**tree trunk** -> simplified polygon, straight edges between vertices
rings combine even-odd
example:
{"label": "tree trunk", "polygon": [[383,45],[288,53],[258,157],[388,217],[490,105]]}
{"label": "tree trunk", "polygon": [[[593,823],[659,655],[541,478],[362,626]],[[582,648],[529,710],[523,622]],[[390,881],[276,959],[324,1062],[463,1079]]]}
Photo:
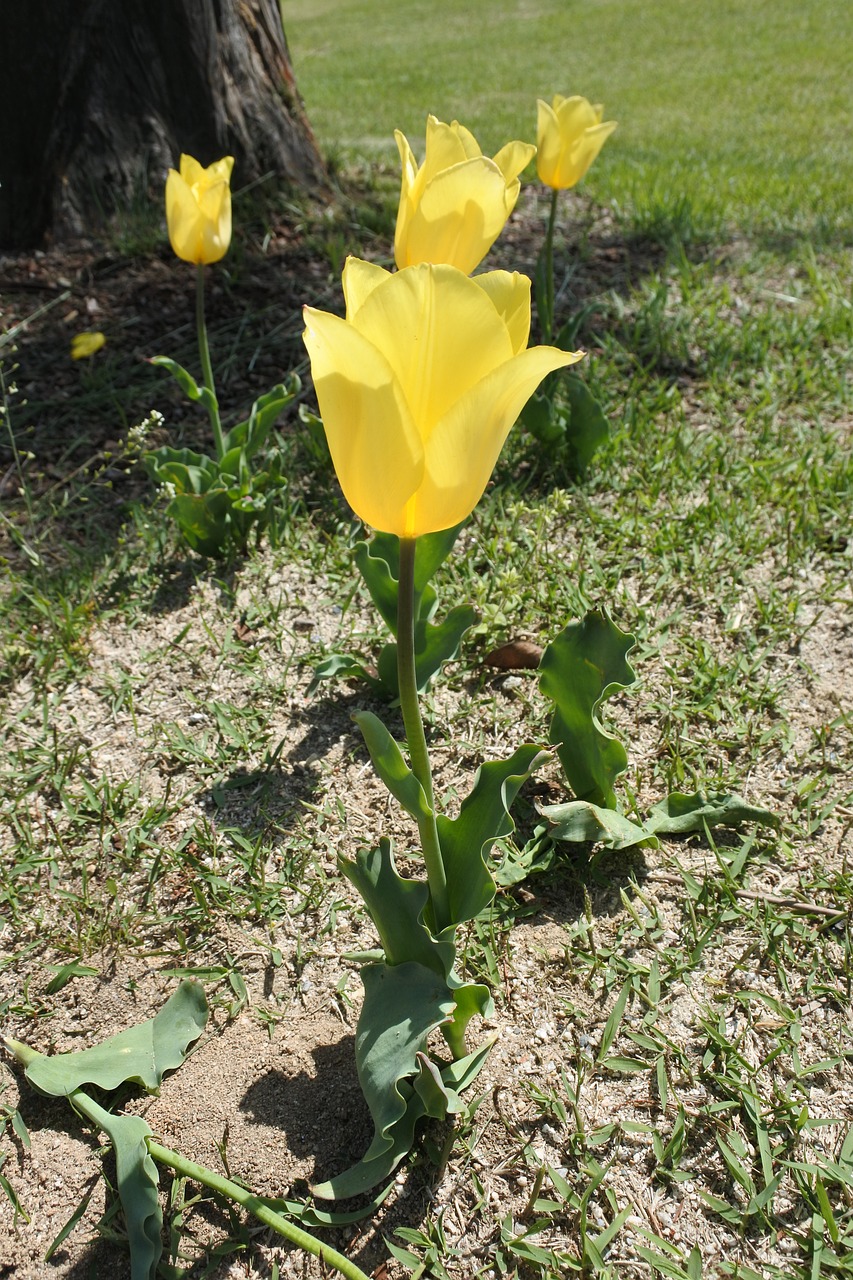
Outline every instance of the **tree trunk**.
{"label": "tree trunk", "polygon": [[137,194],[162,192],[167,170],[186,151],[206,165],[228,153],[236,158],[232,185],[237,188],[271,173],[300,188],[320,188],[324,182],[323,167],[297,91],[277,0],[22,0],[5,14],[0,105],[0,248],[27,248],[39,244],[48,232],[77,234],[103,224],[110,213]]}

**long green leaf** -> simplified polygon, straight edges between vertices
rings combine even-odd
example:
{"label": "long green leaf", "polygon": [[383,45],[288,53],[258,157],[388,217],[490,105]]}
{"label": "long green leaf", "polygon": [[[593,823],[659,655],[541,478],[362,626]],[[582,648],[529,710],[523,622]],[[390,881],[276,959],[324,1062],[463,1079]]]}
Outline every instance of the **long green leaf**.
{"label": "long green leaf", "polygon": [[540,664],[540,688],[556,704],[550,734],[570,785],[577,798],[607,809],[615,809],[617,804],[613,785],[615,778],[627,768],[627,754],[620,741],[603,729],[597,714],[602,702],[614,692],[630,686],[637,678],[626,660],[635,640],[615,626],[605,611],[590,611],[580,623],[569,624],[546,648]]}
{"label": "long green leaf", "polygon": [[26,1067],[26,1074],[31,1084],[42,1092],[54,1096],[68,1096],[87,1082],[109,1091],[126,1082],[138,1083],[151,1092],[156,1092],[166,1071],[177,1068],[183,1062],[188,1045],[200,1035],[207,1020],[207,1005],[202,985],[185,980],[154,1018],[119,1033],[91,1048],[75,1053],[67,1053],[51,1056],[35,1055]]}
{"label": "long green leaf", "polygon": [[665,834],[683,834],[703,831],[705,827],[723,826],[736,827],[747,822],[778,828],[780,820],[770,810],[750,805],[737,795],[722,793],[706,793],[698,791],[691,794],[674,792],[652,807],[646,826],[647,831]]}
{"label": "long green leaf", "polygon": [[478,769],[471,792],[463,802],[457,819],[438,816],[437,826],[447,881],[451,921],[456,925],[474,918],[491,902],[495,891],[495,882],[486,864],[486,858],[494,842],[510,834],[515,829],[509,810],[520,788],[535,769],[549,757],[549,753],[532,744],[525,744],[517,749],[509,759],[486,763]]}
{"label": "long green leaf", "polygon": [[[159,1201],[157,1168],[148,1151],[147,1139],[154,1135],[142,1117],[130,1115],[115,1115],[103,1109],[92,1099],[86,1096],[84,1114],[97,1122],[109,1137],[115,1153],[118,1191],[124,1213],[130,1251],[132,1280],[155,1280],[157,1268],[162,1251],[162,1213]],[[82,1100],[71,1095],[71,1103]]]}

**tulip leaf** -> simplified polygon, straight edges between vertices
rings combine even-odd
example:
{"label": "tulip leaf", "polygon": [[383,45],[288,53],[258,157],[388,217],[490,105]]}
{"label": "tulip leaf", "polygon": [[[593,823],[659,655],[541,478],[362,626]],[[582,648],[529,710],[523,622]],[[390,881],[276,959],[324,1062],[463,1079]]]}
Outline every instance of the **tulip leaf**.
{"label": "tulip leaf", "polygon": [[376,1135],[381,1148],[391,1145],[390,1131],[405,1114],[409,1089],[401,1091],[399,1085],[419,1072],[418,1055],[424,1051],[429,1033],[450,1019],[455,1008],[454,998],[444,978],[416,961],[396,965],[379,964],[366,966],[362,971],[365,994],[357,1028],[355,1050],[359,1079],[375,1125]]}
{"label": "tulip leaf", "polygon": [[433,971],[412,963],[394,966],[372,965],[362,971],[365,998],[356,1034],[356,1057],[360,1082],[375,1124],[374,1138],[364,1157],[348,1170],[311,1189],[319,1199],[345,1199],[371,1189],[390,1175],[411,1148],[417,1122],[427,1114],[438,1118],[459,1109],[458,1094],[474,1080],[494,1042],[493,1037],[475,1051],[449,1064],[439,1065],[426,1056],[425,1047],[430,1031],[447,1021],[456,1004],[451,991]]}
{"label": "tulip leaf", "polygon": [[652,831],[629,820],[615,809],[600,807],[587,801],[573,801],[562,805],[548,806],[542,809],[543,816],[553,825],[548,832],[552,840],[583,843],[587,842],[601,844],[607,848],[618,850],[642,844],[656,847],[658,842]]}
{"label": "tulip leaf", "polygon": [[301,382],[297,374],[291,374],[285,384],[277,384],[271,391],[260,397],[253,404],[249,418],[236,425],[226,433],[224,441],[226,453],[236,448],[244,448],[244,456],[248,459],[255,455],[264,442],[279,415],[290,404],[301,389]]}
{"label": "tulip leaf", "polygon": [[527,744],[518,748],[508,760],[485,763],[478,769],[471,792],[462,803],[459,814],[454,820],[440,815],[437,820],[439,839],[447,880],[451,921],[455,925],[474,918],[491,902],[495,892],[495,883],[486,864],[486,858],[494,841],[510,834],[515,829],[509,810],[520,788],[533,771],[549,757],[549,753],[534,745]]}
{"label": "tulip leaf", "polygon": [[532,395],[522,411],[520,420],[523,425],[542,445],[554,445],[563,439],[565,434],[565,419],[555,408],[553,399],[543,390]]}
{"label": "tulip leaf", "polygon": [[510,887],[524,881],[529,875],[550,870],[555,860],[556,848],[550,834],[548,825],[543,823],[536,826],[530,839],[519,849],[511,841],[499,842],[497,847],[500,857],[496,862],[492,873],[496,884],[501,887]]}
{"label": "tulip leaf", "polygon": [[[162,1249],[162,1213],[158,1195],[158,1174],[156,1166],[148,1151],[147,1139],[154,1135],[143,1118],[133,1115],[115,1115],[103,1109],[93,1099],[85,1097],[85,1115],[90,1119],[95,1120],[107,1134],[112,1144],[116,1162],[117,1187],[124,1214],[131,1259],[131,1280],[155,1280]],[[72,1094],[70,1100],[73,1104],[76,1096]]]}
{"label": "tulip leaf", "polygon": [[372,713],[366,711],[353,714],[353,719],[360,728],[376,771],[392,795],[414,819],[431,818],[432,812],[421,784],[405,762],[400,747],[379,718]]}
{"label": "tulip leaf", "polygon": [[167,508],[167,514],[175,518],[189,546],[203,556],[216,557],[223,553],[223,525],[227,516],[229,504],[227,493],[221,488],[201,495],[179,494],[172,499]]}
{"label": "tulip leaf", "polygon": [[207,1006],[203,986],[186,979],[154,1018],[120,1032],[99,1044],[79,1052],[58,1054],[51,1056],[37,1055],[26,1068],[26,1075],[32,1085],[50,1096],[68,1096],[85,1084],[93,1084],[109,1092],[125,1082],[137,1083],[151,1092],[157,1092],[164,1073],[180,1066],[184,1059],[188,1045],[201,1034],[207,1019]]}
{"label": "tulip leaf", "polygon": [[737,795],[698,791],[690,795],[674,792],[652,807],[646,826],[647,830],[663,834],[685,834],[716,826],[736,827],[746,822],[752,822],[765,826],[779,828],[779,819],[770,810],[750,805]]}
{"label": "tulip leaf", "polygon": [[308,689],[309,695],[314,693],[323,680],[335,678],[345,679],[362,679],[379,693],[384,693],[385,691],[375,672],[366,666],[364,662],[354,655],[340,654],[330,654],[316,665]]}
{"label": "tulip leaf", "polygon": [[[415,625],[415,651],[416,681],[418,692],[424,692],[442,665],[456,657],[463,637],[477,619],[476,609],[469,605],[454,606],[440,625],[420,619]],[[388,697],[396,698],[398,694],[397,659],[397,643],[388,643],[380,652],[377,664],[380,681]]]}
{"label": "tulip leaf", "polygon": [[445,979],[451,971],[455,958],[453,938],[436,940],[421,919],[430,897],[426,882],[401,877],[396,869],[391,841],[383,837],[378,848],[359,851],[354,861],[341,860],[341,870],[360,893],[377,928],[387,962],[391,965],[414,961]]}
{"label": "tulip leaf", "polygon": [[610,435],[610,425],[599,403],[591,393],[584,379],[579,375],[569,371],[564,374],[563,381],[569,412],[568,422],[565,429],[566,441],[570,454],[570,464],[573,472],[580,474],[585,471],[600,446]]}
{"label": "tulip leaf", "polygon": [[157,356],[150,359],[151,364],[164,368],[172,375],[189,399],[199,402],[209,411],[218,407],[216,398],[213,392],[206,386],[200,386],[188,371],[175,361],[168,357],[162,356]]}
{"label": "tulip leaf", "polygon": [[550,729],[550,741],[554,743],[568,781],[577,798],[607,809],[617,808],[613,782],[627,768],[627,754],[621,742],[603,729],[597,714],[602,702],[614,692],[629,687],[637,679],[626,658],[634,645],[634,639],[616,627],[604,610],[588,612],[581,622],[569,624],[545,649],[540,664],[540,689],[556,706]]}
{"label": "tulip leaf", "polygon": [[[476,619],[476,611],[469,605],[456,606],[442,623],[432,623],[438,607],[437,595],[430,579],[450,553],[462,527],[461,523],[453,528],[418,538],[415,556],[414,583],[415,645],[416,680],[418,691],[423,693],[443,663],[455,657],[463,636]],[[378,531],[371,539],[356,544],[354,558],[377,609],[394,637],[397,633],[397,616],[399,561],[399,537]],[[362,675],[376,691],[391,699],[398,697],[397,658],[396,642],[389,642],[380,650],[375,676],[366,664],[353,655],[333,655],[316,666],[311,685],[312,692],[321,680],[337,675]]]}

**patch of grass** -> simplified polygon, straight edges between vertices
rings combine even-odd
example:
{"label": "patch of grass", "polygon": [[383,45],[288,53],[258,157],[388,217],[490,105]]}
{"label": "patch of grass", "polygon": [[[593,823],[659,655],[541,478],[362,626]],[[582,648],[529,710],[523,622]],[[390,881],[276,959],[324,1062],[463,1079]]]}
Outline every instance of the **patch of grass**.
{"label": "patch of grass", "polygon": [[637,228],[666,220],[714,216],[760,223],[767,235],[849,239],[850,156],[845,144],[853,123],[846,87],[848,69],[843,33],[850,26],[844,0],[804,8],[793,0],[762,0],[747,7],[731,2],[698,8],[687,0],[668,0],[656,6],[653,23],[642,0],[613,5],[566,6],[561,0],[536,0],[524,5],[480,1],[437,19],[435,5],[411,3],[403,16],[389,0],[373,0],[367,5],[287,0],[282,13],[298,82],[320,142],[397,167],[392,129],[400,127],[412,141],[422,137],[426,112],[467,123],[490,155],[510,137],[535,138],[535,98],[575,92],[605,104],[607,116],[620,124],[585,183],[594,197],[637,209]]}

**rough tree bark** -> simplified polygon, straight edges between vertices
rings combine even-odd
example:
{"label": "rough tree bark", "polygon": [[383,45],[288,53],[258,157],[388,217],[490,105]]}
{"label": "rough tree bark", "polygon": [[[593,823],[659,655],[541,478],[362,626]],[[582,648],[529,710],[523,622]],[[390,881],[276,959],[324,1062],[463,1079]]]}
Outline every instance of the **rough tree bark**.
{"label": "rough tree bark", "polygon": [[3,63],[0,92],[0,248],[27,248],[39,244],[49,232],[75,234],[101,224],[118,205],[143,190],[162,187],[168,169],[186,151],[206,164],[228,153],[236,157],[233,185],[238,187],[272,172],[294,185],[309,189],[323,186],[323,167],[296,87],[277,0],[23,0],[14,5],[7,0],[2,39]]}

